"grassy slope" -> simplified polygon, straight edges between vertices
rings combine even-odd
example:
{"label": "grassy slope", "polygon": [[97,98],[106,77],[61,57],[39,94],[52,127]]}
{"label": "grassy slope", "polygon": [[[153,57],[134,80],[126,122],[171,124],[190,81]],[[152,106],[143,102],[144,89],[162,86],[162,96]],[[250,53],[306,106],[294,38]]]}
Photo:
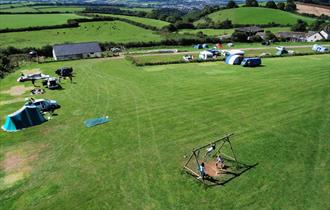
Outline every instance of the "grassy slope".
{"label": "grassy slope", "polygon": [[101,22],[81,23],[79,28],[61,29],[44,30],[40,31],[22,32],[16,32],[10,33],[0,34],[0,45],[4,47],[8,46],[25,47],[32,46],[39,47],[48,44],[71,42],[97,41],[102,42],[120,42],[141,41],[157,41],[161,40],[161,36],[157,34],[150,30],[147,30],[124,22],[116,21],[110,22]]}
{"label": "grassy slope", "polygon": [[34,26],[42,26],[55,25],[62,24],[66,23],[68,19],[81,18],[83,17],[75,14],[25,14],[23,15],[0,15],[0,29],[9,28],[20,28]]}
{"label": "grassy slope", "polygon": [[[56,99],[63,106],[54,119],[44,124],[15,133],[0,132],[1,157],[5,157],[5,152],[32,153],[36,159],[29,164],[33,169],[28,178],[9,188],[0,184],[3,190],[0,195],[0,209],[195,209],[263,209],[326,209],[329,205],[329,178],[330,98],[330,82],[329,55],[289,58],[264,59],[264,67],[253,69],[216,63],[173,65],[137,68],[124,61],[90,60],[43,64],[26,68],[39,67],[47,74],[61,66],[72,66],[77,73],[75,85],[64,81],[64,91],[49,91],[42,97]],[[207,143],[211,140],[230,132],[236,133],[233,141],[233,145],[240,160],[246,163],[260,163],[257,167],[222,187],[216,187],[206,190],[197,183],[192,178],[181,173],[180,168],[183,161],[183,155],[189,153],[193,147]],[[113,119],[111,123],[91,128],[84,128],[83,120],[108,114]],[[18,84],[15,81],[20,72],[18,71],[2,80],[1,91]],[[20,107],[20,102],[9,106],[1,106],[1,125],[5,115],[14,111]],[[33,152],[35,148],[44,148],[39,152]],[[3,171],[0,177],[5,175]]]}
{"label": "grassy slope", "polygon": [[227,19],[231,20],[235,24],[265,24],[273,22],[280,24],[295,24],[299,18],[309,23],[313,22],[313,19],[311,18],[301,16],[291,13],[279,10],[264,8],[243,7],[241,8],[229,9],[216,12],[208,15],[212,20],[217,21],[223,21]]}
{"label": "grassy slope", "polygon": [[117,15],[100,14],[98,15],[105,16],[109,16],[122,18],[130,20],[141,23],[147,25],[153,26],[159,28],[161,28],[169,24],[169,23],[164,21],[153,19],[148,18],[144,18],[133,16]]}
{"label": "grassy slope", "polygon": [[[184,30],[180,30],[179,33],[191,33],[195,34],[199,32],[203,32],[205,34],[209,36],[217,36],[226,34],[230,34],[234,32],[234,29],[182,29]],[[290,28],[288,27],[273,27],[269,28],[264,28],[265,31],[269,31],[268,30],[274,33],[285,31],[290,31]]]}

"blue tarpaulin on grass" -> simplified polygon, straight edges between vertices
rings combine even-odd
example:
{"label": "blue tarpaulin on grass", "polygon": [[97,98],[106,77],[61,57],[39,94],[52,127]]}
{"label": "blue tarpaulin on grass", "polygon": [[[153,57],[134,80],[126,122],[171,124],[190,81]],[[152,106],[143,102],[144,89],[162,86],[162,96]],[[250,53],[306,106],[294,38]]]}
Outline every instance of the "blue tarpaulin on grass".
{"label": "blue tarpaulin on grass", "polygon": [[88,127],[92,127],[97,125],[106,123],[110,121],[108,116],[104,117],[91,119],[87,119],[89,120],[84,121],[85,126]]}

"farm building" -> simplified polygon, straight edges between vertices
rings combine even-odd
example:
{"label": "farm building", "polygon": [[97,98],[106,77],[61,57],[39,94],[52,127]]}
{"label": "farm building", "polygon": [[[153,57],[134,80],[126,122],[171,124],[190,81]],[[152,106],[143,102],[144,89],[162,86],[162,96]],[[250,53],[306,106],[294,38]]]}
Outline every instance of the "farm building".
{"label": "farm building", "polygon": [[248,34],[250,36],[252,36],[259,32],[263,32],[265,31],[261,28],[256,26],[252,26],[248,27],[244,27],[236,28],[235,31],[238,32],[242,32]]}
{"label": "farm building", "polygon": [[319,32],[312,31],[308,32],[308,33],[306,37],[307,42],[314,42],[319,41],[325,39],[325,37]]}
{"label": "farm building", "polygon": [[304,32],[279,32],[276,34],[277,38],[278,38],[282,40],[293,42],[305,42],[306,40],[306,35],[308,35]]}
{"label": "farm building", "polygon": [[53,48],[53,56],[54,60],[64,60],[77,59],[93,57],[101,57],[101,49],[98,43],[96,42],[88,42],[84,43],[64,44],[58,45],[54,45]]}

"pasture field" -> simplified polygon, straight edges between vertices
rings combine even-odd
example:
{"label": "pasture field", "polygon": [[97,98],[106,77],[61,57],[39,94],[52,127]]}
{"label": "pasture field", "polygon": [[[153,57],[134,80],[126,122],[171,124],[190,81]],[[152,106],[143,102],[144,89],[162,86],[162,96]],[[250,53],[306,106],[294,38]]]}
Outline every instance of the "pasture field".
{"label": "pasture field", "polygon": [[154,26],[152,27],[157,27],[159,29],[165,26],[169,25],[169,23],[161,20],[152,19],[148,18],[145,18],[133,16],[120,15],[108,14],[97,14],[100,16],[116,17],[130,20],[141,23],[147,25]]}
{"label": "pasture field", "polygon": [[[267,24],[272,22],[280,24],[291,24],[291,25],[296,23],[299,18],[305,21],[310,24],[314,21],[314,19],[279,10],[271,9],[267,8],[249,7],[242,7],[240,8],[228,9],[219,11],[212,13],[207,16],[214,21],[223,21],[227,19],[232,21],[233,24]],[[196,24],[204,20],[202,19],[196,22]]]}
{"label": "pasture field", "polygon": [[28,12],[38,12],[38,10],[37,10],[31,6],[19,6],[21,7],[16,7],[10,8],[12,7],[6,7],[2,9],[0,9],[0,12],[9,12],[13,13]]}
{"label": "pasture field", "polygon": [[63,6],[34,6],[36,7],[32,7],[34,8],[40,12],[79,12],[84,10],[86,8],[82,7],[80,7],[70,6],[72,7],[66,6],[61,7]]}
{"label": "pasture field", "polygon": [[23,28],[37,26],[43,26],[56,25],[68,23],[67,22],[68,19],[82,18],[84,17],[74,14],[23,14],[25,15],[17,14],[11,14],[9,15],[0,15],[0,29],[11,28],[9,29],[16,28]]}
{"label": "pasture field", "polygon": [[136,41],[158,41],[162,39],[161,35],[155,33],[155,32],[123,22],[119,21],[107,21],[103,22],[97,22],[81,23],[79,28],[54,29],[37,31],[23,32],[16,32],[6,33],[0,34],[0,45],[4,47],[11,46],[20,48],[29,47],[41,47],[48,44],[56,44],[68,42],[85,42],[89,41],[110,42],[116,42],[120,43]]}
{"label": "pasture field", "polygon": [[[234,29],[183,29],[178,32],[182,34],[186,33],[197,34],[198,32],[202,32],[207,35],[210,36],[218,36],[228,34],[232,34],[234,31]],[[267,28],[264,28],[265,31],[270,31],[273,33],[290,31],[290,28],[288,27],[271,27]]]}
{"label": "pasture field", "polygon": [[[26,65],[1,81],[0,93],[18,84],[16,80],[22,70],[38,68],[44,73],[54,74],[54,70],[62,66],[72,66],[76,72],[75,83],[62,82],[64,89],[59,91],[49,91],[37,97],[57,100],[62,107],[53,118],[44,124],[14,133],[0,132],[1,164],[5,165],[0,174],[0,209],[207,209],[327,209],[329,205],[329,184],[330,94],[330,62],[329,55],[263,59],[263,67],[251,69],[226,65],[222,62],[136,67],[123,59],[97,59]],[[231,132],[235,133],[232,143],[239,160],[247,164],[259,163],[256,167],[224,185],[207,189],[180,170],[186,155],[193,149]],[[112,122],[91,128],[84,127],[83,120],[108,115]],[[21,107],[23,102],[0,105],[1,126],[5,121],[5,116]],[[23,100],[28,94],[17,96]]]}

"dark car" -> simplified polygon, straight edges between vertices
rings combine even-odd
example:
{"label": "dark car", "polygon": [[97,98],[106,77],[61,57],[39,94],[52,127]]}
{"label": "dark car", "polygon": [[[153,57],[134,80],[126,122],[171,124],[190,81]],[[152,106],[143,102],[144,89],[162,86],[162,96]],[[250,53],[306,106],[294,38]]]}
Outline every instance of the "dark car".
{"label": "dark car", "polygon": [[71,67],[63,67],[61,68],[56,70],[55,72],[58,76],[65,77],[70,77],[70,76],[72,77],[73,72],[73,68]]}
{"label": "dark car", "polygon": [[41,99],[36,99],[38,100],[30,101],[29,101],[27,105],[34,105],[38,107],[43,112],[52,112],[57,109],[61,108],[61,107],[55,100]]}

